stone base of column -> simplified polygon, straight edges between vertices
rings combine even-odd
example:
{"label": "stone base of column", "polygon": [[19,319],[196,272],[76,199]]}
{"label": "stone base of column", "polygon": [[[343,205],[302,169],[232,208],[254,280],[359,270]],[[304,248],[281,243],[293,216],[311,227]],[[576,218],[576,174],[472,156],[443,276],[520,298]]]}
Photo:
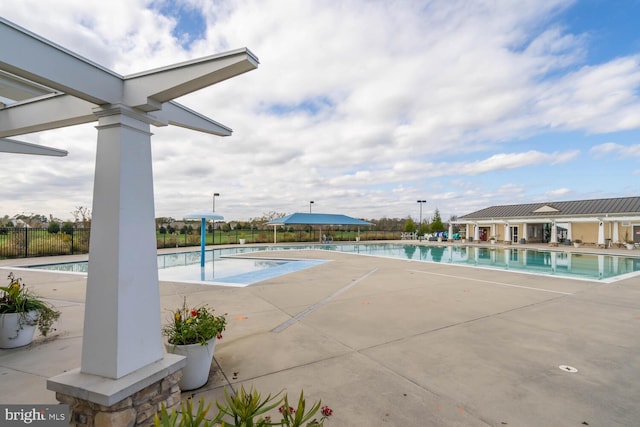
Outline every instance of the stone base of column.
{"label": "stone base of column", "polygon": [[181,393],[178,383],[182,375],[182,370],[187,360],[183,357],[167,353],[162,360],[155,362],[117,380],[94,375],[81,373],[79,368],[51,378],[47,382],[47,388],[56,392],[56,399],[61,403],[70,405],[70,425],[81,427],[96,427],[153,426],[153,417],[163,404],[169,409],[179,407],[181,400]]}
{"label": "stone base of column", "polygon": [[513,243],[509,240],[506,240],[501,243],[504,245],[510,245]]}
{"label": "stone base of column", "polygon": [[550,242],[548,245],[548,246],[553,247],[558,247],[558,243],[556,242]]}

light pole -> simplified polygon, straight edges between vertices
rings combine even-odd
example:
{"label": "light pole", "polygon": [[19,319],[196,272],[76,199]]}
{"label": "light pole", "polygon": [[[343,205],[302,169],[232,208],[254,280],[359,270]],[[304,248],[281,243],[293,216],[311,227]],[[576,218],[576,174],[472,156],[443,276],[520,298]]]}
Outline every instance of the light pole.
{"label": "light pole", "polygon": [[420,220],[418,229],[419,231],[422,224],[422,207],[423,203],[426,203],[426,200],[417,200],[417,204],[418,202],[420,205]]}
{"label": "light pole", "polygon": [[312,206],[314,203],[314,201],[310,201],[309,204],[309,211],[311,215],[312,212]]}
{"label": "light pole", "polygon": [[220,196],[220,194],[218,193],[214,193],[213,196],[213,212],[215,212],[215,200],[216,196]]}

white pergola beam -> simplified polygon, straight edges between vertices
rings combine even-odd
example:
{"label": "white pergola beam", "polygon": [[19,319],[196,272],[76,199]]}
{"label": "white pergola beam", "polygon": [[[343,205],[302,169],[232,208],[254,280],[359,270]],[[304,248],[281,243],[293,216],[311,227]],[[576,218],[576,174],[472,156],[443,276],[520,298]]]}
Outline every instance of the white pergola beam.
{"label": "white pergola beam", "polygon": [[124,104],[129,105],[147,112],[157,110],[158,105],[252,70],[258,68],[258,60],[247,48],[222,53],[174,65],[127,76],[124,78],[125,94]]}
{"label": "white pergola beam", "polygon": [[169,124],[209,134],[220,136],[230,136],[232,133],[232,129],[221,124],[190,109],[182,105],[175,102],[168,102],[163,104],[161,111],[154,112],[152,115],[162,120],[166,119]]}
{"label": "white pergola beam", "polygon": [[58,91],[66,93],[98,105],[109,104],[116,104],[122,97],[122,77],[106,69],[24,29],[0,17],[0,36],[3,46],[12,47],[0,49],[0,69]]}
{"label": "white pergola beam", "polygon": [[22,103],[10,105],[0,110],[0,138],[25,134],[64,127],[92,122],[98,120],[91,110],[96,106],[89,102],[65,94],[54,94],[38,98]]}
{"label": "white pergola beam", "polygon": [[53,92],[52,90],[43,86],[2,71],[0,71],[0,93],[5,98],[16,101],[20,101],[48,94]]}
{"label": "white pergola beam", "polygon": [[0,139],[0,152],[13,153],[36,155],[54,156],[61,157],[65,156],[69,153],[67,151],[39,145],[10,139]]}

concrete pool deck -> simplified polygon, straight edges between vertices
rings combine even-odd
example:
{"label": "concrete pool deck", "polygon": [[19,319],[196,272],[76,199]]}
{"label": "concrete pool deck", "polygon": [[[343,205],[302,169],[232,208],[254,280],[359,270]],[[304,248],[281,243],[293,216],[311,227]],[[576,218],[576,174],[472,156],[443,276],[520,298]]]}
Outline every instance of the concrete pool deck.
{"label": "concrete pool deck", "polygon": [[[640,278],[636,276],[609,284],[448,265],[370,257],[322,251],[287,251],[283,256],[311,259],[328,259],[332,262],[241,288],[160,282],[163,321],[169,320],[170,310],[179,306],[184,295],[191,304],[209,303],[219,313],[227,313],[228,327],[216,348],[210,383],[193,393],[195,398],[222,399],[224,388],[254,387],[264,394],[286,390],[293,401],[302,388],[310,401],[320,399],[335,411],[327,426],[635,426],[640,418]],[[47,378],[80,366],[86,276],[81,275],[6,268],[12,266],[84,258],[79,256],[0,261],[4,275],[13,270],[37,294],[49,298],[63,313],[53,336],[16,350],[0,350],[0,403],[56,404],[54,393],[45,389]],[[585,252],[638,256],[639,250],[579,248]],[[252,253],[253,256],[273,257],[277,252]],[[564,364],[579,369],[574,373],[559,368]]]}

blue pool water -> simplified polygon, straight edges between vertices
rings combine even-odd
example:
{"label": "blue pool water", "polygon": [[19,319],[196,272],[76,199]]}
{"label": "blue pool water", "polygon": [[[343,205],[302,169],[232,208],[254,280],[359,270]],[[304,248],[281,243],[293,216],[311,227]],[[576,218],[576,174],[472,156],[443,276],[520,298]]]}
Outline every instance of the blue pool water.
{"label": "blue pool water", "polygon": [[[414,261],[444,263],[482,268],[505,270],[594,281],[612,281],[633,275],[640,275],[640,257],[629,257],[561,251],[548,251],[514,247],[509,248],[466,245],[454,245],[444,246],[380,243],[373,244],[357,243],[351,244],[262,246],[258,247],[244,246],[206,251],[204,270],[200,266],[200,251],[158,255],[159,280],[186,282],[217,283],[233,286],[244,286],[304,269],[326,262],[315,260],[249,259],[251,253],[290,250],[324,250],[379,257],[387,257]],[[69,272],[87,272],[87,262],[33,266],[37,268]]]}
{"label": "blue pool water", "polygon": [[[245,286],[293,272],[312,267],[327,262],[322,260],[298,260],[227,258],[233,255],[239,255],[266,249],[243,247],[242,248],[220,249],[205,251],[205,268],[200,267],[200,251],[165,254],[158,255],[159,280],[200,283],[217,283],[230,286]],[[44,269],[63,272],[88,273],[88,262],[83,262],[77,262],[30,266],[30,268]]]}
{"label": "blue pool water", "polygon": [[575,253],[560,250],[550,251],[530,249],[523,247],[489,247],[473,245],[451,245],[447,246],[396,244],[355,244],[351,245],[337,245],[325,249],[357,254],[427,262],[444,263],[502,270],[506,270],[587,280],[610,281],[623,278],[631,274],[640,274],[640,257],[628,257],[599,254]]}

